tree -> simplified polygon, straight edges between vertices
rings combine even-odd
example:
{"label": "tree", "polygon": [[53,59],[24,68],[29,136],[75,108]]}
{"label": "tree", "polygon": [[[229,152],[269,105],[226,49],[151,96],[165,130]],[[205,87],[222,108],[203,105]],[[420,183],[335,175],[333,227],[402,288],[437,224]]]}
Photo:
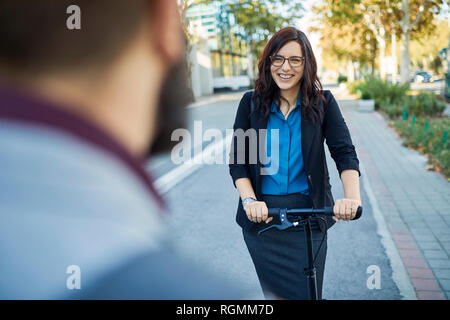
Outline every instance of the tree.
{"label": "tree", "polygon": [[[434,30],[435,26],[432,22],[435,16],[438,14],[440,5],[443,4],[444,0],[323,0],[321,4],[314,7],[315,12],[318,14],[319,20],[324,26],[322,29],[331,27],[340,30],[347,26],[354,29],[348,34],[352,39],[352,43],[364,42],[365,38],[376,38],[379,51],[379,58],[380,76],[385,74],[384,66],[385,64],[384,59],[386,47],[386,36],[388,33],[401,35],[401,68],[402,82],[409,82],[409,44],[410,38],[420,38]],[[340,42],[338,38],[334,38],[336,46],[340,46]]]}
{"label": "tree", "polygon": [[196,35],[189,33],[189,22],[186,16],[188,10],[196,5],[203,4],[208,4],[212,2],[212,0],[177,0],[177,4],[179,9],[180,15],[181,20],[186,41],[185,46],[186,44],[186,60],[185,58],[186,66],[186,74],[188,75],[186,79],[188,88],[191,90],[192,97],[193,96],[192,87],[192,81],[191,77],[192,71],[192,64],[190,59],[190,55],[194,44],[197,40]]}
{"label": "tree", "polygon": [[[250,52],[250,57],[252,69],[249,75],[252,79],[255,73],[256,57],[259,57],[263,48],[268,40],[269,36],[282,27],[295,23],[295,19],[301,18],[304,10],[300,1],[292,0],[225,0],[221,1],[215,0],[178,0],[181,15],[184,22],[185,31],[190,42],[195,40],[195,36],[188,33],[188,22],[186,18],[186,12],[195,5],[208,4],[214,4],[219,8],[218,21],[218,25],[220,32],[218,36],[218,41],[221,47],[226,48],[230,51],[234,51],[237,42],[236,38],[242,39],[246,42]],[[230,14],[233,17],[231,22],[229,19]]]}
{"label": "tree", "polygon": [[411,59],[412,65],[418,66],[419,62],[425,65],[425,68],[430,69],[436,74],[444,74],[443,65],[441,57],[439,57],[439,51],[446,47],[448,43],[450,34],[449,22],[442,20],[437,23],[437,27],[430,35],[416,39],[411,41],[410,45]]}
{"label": "tree", "polygon": [[300,1],[286,0],[225,0],[220,2],[225,4],[227,8],[233,15],[237,26],[248,45],[252,59],[254,72],[256,68],[255,58],[259,57],[270,36],[281,28],[295,23],[295,20],[302,17],[304,10]]}
{"label": "tree", "polygon": [[[322,51],[322,60],[325,68],[336,70],[336,66],[339,66],[339,73],[344,69],[353,73],[346,72],[349,79],[353,79],[354,69],[354,64],[363,66],[368,64],[375,65],[375,55],[377,46],[375,36],[372,31],[363,20],[363,13],[358,5],[360,1],[347,2],[323,1],[312,8],[319,26],[310,27],[309,31],[321,33],[320,44]],[[375,68],[372,67],[372,73]]]}
{"label": "tree", "polygon": [[411,35],[414,33],[423,33],[428,34],[436,27],[432,23],[434,16],[438,14],[440,9],[440,6],[444,4],[444,0],[440,1],[426,0],[402,0],[401,9],[402,7],[402,17],[400,25],[401,31],[401,83],[409,83],[410,79],[410,50],[409,50]]}
{"label": "tree", "polygon": [[[322,26],[314,30],[322,33],[321,46],[328,41],[332,48],[331,53],[341,52],[345,54],[336,57],[350,62],[358,62],[362,65],[366,64],[370,62],[372,66],[371,71],[373,74],[375,63],[375,55],[378,48],[379,56],[378,63],[381,77],[384,77],[386,71],[385,67],[386,35],[393,30],[393,20],[395,16],[392,9],[388,7],[389,1],[349,0],[326,0],[313,7],[313,11],[317,14],[317,20]],[[324,51],[325,55],[330,53],[330,51]],[[331,34],[330,29],[334,31]],[[391,14],[384,14],[388,12]]]}

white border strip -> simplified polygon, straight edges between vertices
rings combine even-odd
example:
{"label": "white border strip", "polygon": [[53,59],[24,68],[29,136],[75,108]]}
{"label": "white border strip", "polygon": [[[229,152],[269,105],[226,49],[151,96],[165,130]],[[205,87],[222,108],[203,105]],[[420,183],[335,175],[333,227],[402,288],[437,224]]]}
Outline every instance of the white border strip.
{"label": "white border strip", "polygon": [[362,163],[360,164],[361,175],[363,179],[363,186],[364,190],[368,196],[370,203],[373,210],[374,218],[377,224],[377,232],[381,237],[381,242],[391,263],[392,273],[392,278],[399,289],[404,300],[417,300],[416,294],[406,269],[395,244],[388,229],[386,222],[373,192],[371,186],[368,176]]}
{"label": "white border strip", "polygon": [[244,91],[237,91],[239,92],[223,93],[225,94],[215,95],[211,96],[207,98],[200,99],[200,101],[196,101],[186,107],[189,109],[211,104],[223,101],[239,101],[242,97],[242,95],[246,92]]}
{"label": "white border strip", "polygon": [[217,141],[208,145],[203,151],[196,154],[193,158],[178,166],[164,175],[159,178],[155,181],[155,187],[162,195],[196,171],[204,165],[206,159],[210,158],[213,155],[217,156],[222,155],[223,159],[223,152],[225,144],[231,144],[232,134],[228,134],[225,138]]}

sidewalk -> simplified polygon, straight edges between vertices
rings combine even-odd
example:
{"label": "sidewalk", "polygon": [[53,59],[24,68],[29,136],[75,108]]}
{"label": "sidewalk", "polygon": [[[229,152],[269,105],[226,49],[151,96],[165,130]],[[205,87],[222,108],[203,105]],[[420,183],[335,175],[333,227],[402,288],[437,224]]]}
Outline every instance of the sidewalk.
{"label": "sidewalk", "polygon": [[378,204],[414,288],[418,299],[450,299],[450,185],[442,175],[436,172],[426,170],[426,157],[401,145],[402,141],[394,130],[387,126],[387,122],[378,112],[357,112],[357,102],[341,88],[331,88],[338,101],[350,131],[360,162],[363,164]]}
{"label": "sidewalk", "polygon": [[224,92],[219,94],[215,94],[204,96],[197,97],[194,102],[189,105],[188,108],[193,108],[202,106],[214,103],[219,101],[234,100],[239,100],[243,95],[246,90],[242,90],[240,91],[236,91]]}

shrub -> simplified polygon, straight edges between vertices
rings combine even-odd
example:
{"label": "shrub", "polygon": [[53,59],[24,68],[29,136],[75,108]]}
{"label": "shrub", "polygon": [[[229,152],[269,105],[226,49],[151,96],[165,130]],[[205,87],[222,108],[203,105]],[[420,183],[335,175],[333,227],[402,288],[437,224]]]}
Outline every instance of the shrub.
{"label": "shrub", "polygon": [[[450,118],[441,116],[446,107],[445,103],[441,102],[433,93],[423,93],[413,96],[405,95],[408,89],[408,85],[397,85],[389,83],[373,77],[368,77],[361,81],[355,81],[348,86],[350,92],[359,94],[362,99],[375,99],[375,108],[384,111],[389,117],[394,120],[394,125],[405,140],[404,145],[420,150],[419,151],[428,155],[429,163],[442,170],[447,179],[450,179],[450,157],[449,142],[443,139],[444,132],[449,130],[450,124]],[[403,118],[403,110],[405,110],[408,117],[408,121],[398,120],[394,119]],[[412,115],[416,116],[415,125],[412,126]]]}
{"label": "shrub", "polygon": [[389,117],[389,118],[394,119],[399,117],[402,116],[402,112],[403,108],[401,105],[397,104],[384,104],[380,106],[380,110],[381,109],[386,112]]}
{"label": "shrub", "polygon": [[375,108],[379,109],[382,105],[399,103],[404,97],[409,87],[409,84],[402,85],[398,85],[387,82],[373,76],[369,76],[362,81],[357,81],[352,83],[349,87],[350,93],[359,93],[362,99],[375,99]]}
{"label": "shrub", "polygon": [[361,99],[366,100],[372,99],[371,95],[367,92],[363,92],[361,95]]}
{"label": "shrub", "polygon": [[[437,118],[427,117],[417,117],[414,127],[412,124],[411,117],[406,121],[394,121],[394,127],[398,129],[400,134],[405,140],[404,144],[419,150],[423,153],[428,155],[430,164],[437,164],[441,167],[444,174],[448,180],[450,177],[450,156],[449,143],[448,141],[444,142],[443,136],[445,131],[448,131],[450,127],[450,118],[448,117]],[[428,123],[428,130],[426,130],[426,123]]]}
{"label": "shrub", "polygon": [[360,84],[361,86],[362,81],[357,80],[355,81],[354,81],[347,85],[347,88],[350,93],[355,94],[356,94],[359,89]]}
{"label": "shrub", "polygon": [[404,102],[404,106],[408,113],[409,114],[419,116],[441,116],[446,107],[444,103],[440,102],[433,93],[420,93],[419,95],[413,96],[406,96]]}
{"label": "shrub", "polygon": [[338,78],[337,79],[338,83],[347,82],[348,79],[347,76],[339,74]]}

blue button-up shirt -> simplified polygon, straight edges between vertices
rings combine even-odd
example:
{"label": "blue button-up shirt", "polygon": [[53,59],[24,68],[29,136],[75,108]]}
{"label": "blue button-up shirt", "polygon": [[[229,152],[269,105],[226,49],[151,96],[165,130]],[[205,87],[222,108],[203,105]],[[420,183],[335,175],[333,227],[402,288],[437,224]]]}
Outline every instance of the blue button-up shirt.
{"label": "blue button-up shirt", "polygon": [[[286,119],[274,101],[272,103],[268,121],[265,147],[266,145],[266,154],[270,162],[264,165],[265,168],[269,174],[261,175],[262,181],[261,189],[262,194],[271,195],[285,195],[295,193],[303,193],[309,196],[309,191],[306,172],[305,173],[301,144],[301,107],[300,92],[299,92],[296,106],[290,113]],[[277,139],[272,140],[272,129],[278,129],[279,140],[277,149]],[[279,153],[277,158],[277,152]]]}

